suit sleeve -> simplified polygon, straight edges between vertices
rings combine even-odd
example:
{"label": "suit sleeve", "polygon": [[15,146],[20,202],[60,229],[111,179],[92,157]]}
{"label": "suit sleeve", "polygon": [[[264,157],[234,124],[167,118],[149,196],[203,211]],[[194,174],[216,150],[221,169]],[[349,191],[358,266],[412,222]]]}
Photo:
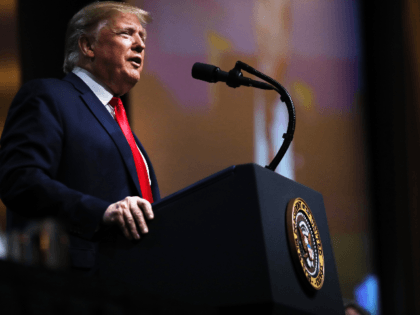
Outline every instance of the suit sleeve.
{"label": "suit sleeve", "polygon": [[60,109],[60,99],[51,95],[40,81],[23,86],[13,101],[8,114],[0,143],[0,197],[9,210],[16,212],[30,219],[35,219],[49,216],[54,217],[65,223],[70,232],[87,239],[91,239],[102,219],[103,214],[110,203],[99,198],[71,189],[57,180],[64,145],[63,128],[64,118]]}

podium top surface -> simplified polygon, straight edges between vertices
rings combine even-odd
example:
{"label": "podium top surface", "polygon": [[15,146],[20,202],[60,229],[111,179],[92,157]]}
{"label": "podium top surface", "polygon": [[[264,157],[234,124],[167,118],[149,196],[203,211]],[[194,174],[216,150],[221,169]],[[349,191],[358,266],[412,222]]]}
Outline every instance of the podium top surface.
{"label": "podium top surface", "polygon": [[253,163],[249,163],[247,164],[233,165],[226,168],[216,173],[202,179],[182,189],[163,198],[159,201],[153,204],[153,209],[158,210],[167,204],[172,202],[177,199],[181,198],[186,195],[222,180],[230,176],[233,176],[237,171],[251,173],[261,173],[272,178],[276,178],[288,182],[293,183],[296,185],[304,187],[316,193],[320,194],[320,193],[312,189],[272,171],[257,164]]}

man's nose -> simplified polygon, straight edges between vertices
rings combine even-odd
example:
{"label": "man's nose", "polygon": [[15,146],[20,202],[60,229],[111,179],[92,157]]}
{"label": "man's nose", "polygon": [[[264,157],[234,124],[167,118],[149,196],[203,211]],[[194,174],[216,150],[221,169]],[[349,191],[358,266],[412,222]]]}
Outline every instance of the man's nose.
{"label": "man's nose", "polygon": [[134,36],[135,40],[134,45],[134,49],[139,52],[140,52],[145,49],[145,42],[143,38],[138,34]]}

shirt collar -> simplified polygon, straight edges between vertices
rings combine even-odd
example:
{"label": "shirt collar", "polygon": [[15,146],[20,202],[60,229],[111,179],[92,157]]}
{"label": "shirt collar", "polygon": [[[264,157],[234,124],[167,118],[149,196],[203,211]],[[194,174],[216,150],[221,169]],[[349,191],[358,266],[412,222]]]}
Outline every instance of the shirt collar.
{"label": "shirt collar", "polygon": [[84,69],[79,67],[75,67],[72,71],[72,72],[85,82],[92,91],[104,105],[107,105],[110,101],[112,99],[113,95],[106,86],[102,84],[88,71]]}

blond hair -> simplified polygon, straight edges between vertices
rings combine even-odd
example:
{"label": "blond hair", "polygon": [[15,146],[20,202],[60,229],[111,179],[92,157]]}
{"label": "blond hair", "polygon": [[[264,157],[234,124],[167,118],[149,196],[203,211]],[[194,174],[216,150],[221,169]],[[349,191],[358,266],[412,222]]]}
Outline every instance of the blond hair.
{"label": "blond hair", "polygon": [[96,37],[100,23],[109,19],[119,12],[124,13],[131,13],[136,15],[143,27],[150,19],[149,13],[141,9],[126,3],[110,1],[104,1],[102,2],[95,2],[86,6],[83,8],[73,16],[68,25],[65,40],[65,52],[63,68],[65,73],[71,72],[79,60],[80,55],[78,42],[80,37],[83,35],[94,35]]}

